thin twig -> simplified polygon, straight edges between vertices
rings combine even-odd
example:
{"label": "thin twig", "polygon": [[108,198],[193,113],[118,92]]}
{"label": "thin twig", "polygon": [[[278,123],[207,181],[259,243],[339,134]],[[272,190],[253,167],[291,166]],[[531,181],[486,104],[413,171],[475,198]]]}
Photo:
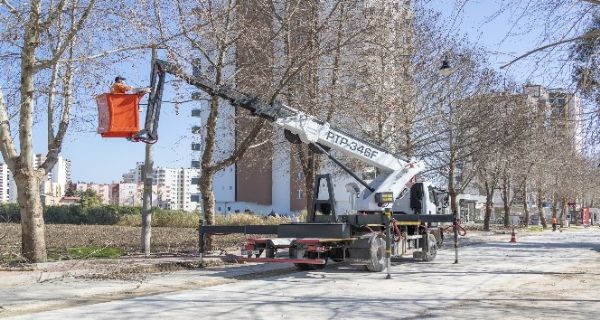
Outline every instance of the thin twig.
{"label": "thin twig", "polygon": [[[585,39],[592,39],[600,37],[600,30],[595,29],[588,32],[581,36],[563,40],[546,45],[532,50],[514,59],[506,64],[501,66],[500,69],[502,69],[513,64],[514,63],[535,53],[553,47],[567,43]],[[600,3],[600,0],[597,1]]]}

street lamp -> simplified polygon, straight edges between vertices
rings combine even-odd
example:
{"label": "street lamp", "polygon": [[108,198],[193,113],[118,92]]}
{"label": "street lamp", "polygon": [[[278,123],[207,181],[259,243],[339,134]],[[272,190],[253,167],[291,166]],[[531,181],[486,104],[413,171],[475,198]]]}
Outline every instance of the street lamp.
{"label": "street lamp", "polygon": [[[453,220],[454,245],[455,253],[455,259],[454,263],[457,264],[458,262],[458,239],[459,217],[459,212],[452,208]],[[453,70],[449,63],[447,55],[443,60],[438,72],[443,76],[447,77],[452,74]],[[452,139],[452,131],[450,131],[450,139]],[[452,113],[452,107],[449,112]],[[450,108],[452,105],[450,103]]]}
{"label": "street lamp", "polygon": [[445,57],[440,68],[439,69],[440,74],[441,74],[444,76],[448,76],[453,73],[451,72],[453,71],[451,66],[450,65],[447,57]]}

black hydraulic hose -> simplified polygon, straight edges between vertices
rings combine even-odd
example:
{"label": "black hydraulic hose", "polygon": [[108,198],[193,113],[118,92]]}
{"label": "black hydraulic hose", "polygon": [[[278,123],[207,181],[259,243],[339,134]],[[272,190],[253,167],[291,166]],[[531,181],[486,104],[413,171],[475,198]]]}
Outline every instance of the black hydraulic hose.
{"label": "black hydraulic hose", "polygon": [[347,167],[345,165],[335,158],[327,151],[320,145],[317,143],[311,144],[316,147],[318,150],[327,155],[329,159],[330,159],[339,166],[345,171],[349,174],[366,188],[372,192],[376,190],[373,188],[363,180],[359,177]]}

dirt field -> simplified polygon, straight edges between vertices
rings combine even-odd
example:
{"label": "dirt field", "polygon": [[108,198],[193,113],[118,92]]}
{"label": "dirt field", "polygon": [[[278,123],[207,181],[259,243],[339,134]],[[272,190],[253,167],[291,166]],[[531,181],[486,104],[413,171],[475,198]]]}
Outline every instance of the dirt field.
{"label": "dirt field", "polygon": [[[67,254],[67,248],[82,246],[107,246],[121,248],[127,254],[137,253],[139,247],[141,227],[131,227],[96,225],[46,225],[46,235],[49,260],[61,260],[70,258]],[[191,253],[197,251],[198,232],[192,228],[182,228],[152,227],[152,251],[158,253]],[[6,262],[8,258],[19,256],[20,246],[21,233],[19,224],[0,223],[0,262]],[[214,246],[218,249],[239,247],[244,241],[244,236],[216,236]]]}

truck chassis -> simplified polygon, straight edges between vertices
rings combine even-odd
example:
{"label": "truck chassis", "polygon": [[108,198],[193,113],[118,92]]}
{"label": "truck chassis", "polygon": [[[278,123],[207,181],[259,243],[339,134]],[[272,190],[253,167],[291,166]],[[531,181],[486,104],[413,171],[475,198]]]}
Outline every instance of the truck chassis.
{"label": "truck chassis", "polygon": [[[424,261],[433,261],[443,241],[443,227],[430,225],[446,222],[453,222],[453,216],[445,214],[433,215],[396,214],[384,213],[353,214],[336,216],[316,215],[312,222],[272,225],[220,226],[201,226],[199,233],[199,246],[204,253],[205,237],[210,234],[243,234],[247,235],[276,234],[274,238],[249,238],[241,250],[241,254],[235,257],[238,262],[269,262],[292,263],[300,270],[320,269],[326,266],[328,259],[337,262],[345,261],[355,265],[362,265],[369,271],[379,272],[385,269],[387,258],[403,256],[411,251],[414,258]],[[320,222],[328,218],[334,221]],[[287,255],[283,252],[287,249]]]}

